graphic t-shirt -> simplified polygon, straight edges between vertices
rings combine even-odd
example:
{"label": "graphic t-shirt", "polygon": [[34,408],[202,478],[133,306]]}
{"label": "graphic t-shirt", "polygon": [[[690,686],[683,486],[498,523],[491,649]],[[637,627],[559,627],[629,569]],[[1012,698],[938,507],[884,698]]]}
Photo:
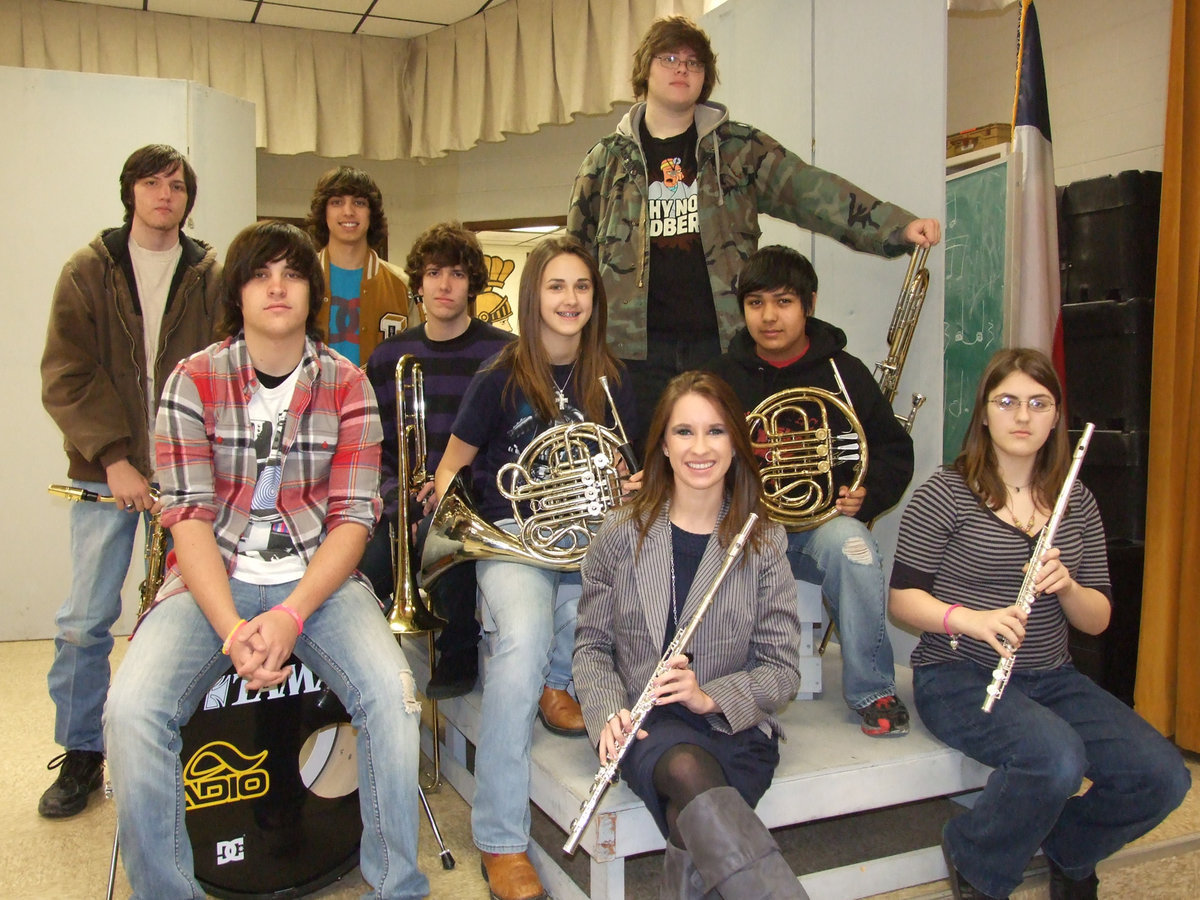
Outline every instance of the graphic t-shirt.
{"label": "graphic t-shirt", "polygon": [[717,322],[708,270],[699,228],[699,199],[697,179],[697,131],[694,124],[682,134],[660,140],[650,135],[643,121],[640,127],[640,137],[646,160],[648,183],[648,232],[650,244],[648,331],[651,336],[717,336]]}
{"label": "graphic t-shirt", "polygon": [[299,371],[298,365],[283,381],[268,387],[270,379],[259,373],[260,388],[253,394],[247,412],[254,428],[257,463],[257,480],[252,502],[250,520],[238,543],[238,558],[233,577],[244,582],[261,585],[279,584],[297,580],[304,574],[305,565],[294,544],[285,522],[276,506],[282,477],[282,443],[290,402],[297,383]]}
{"label": "graphic t-shirt", "polygon": [[361,364],[359,343],[360,323],[360,298],[363,269],[344,269],[330,263],[330,311],[328,345],[356,365]]}

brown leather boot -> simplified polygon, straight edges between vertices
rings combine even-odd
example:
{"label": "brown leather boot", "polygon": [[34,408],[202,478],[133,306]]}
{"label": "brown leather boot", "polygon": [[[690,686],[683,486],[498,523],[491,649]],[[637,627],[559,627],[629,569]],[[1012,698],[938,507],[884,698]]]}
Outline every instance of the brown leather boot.
{"label": "brown leather boot", "polygon": [[546,728],[553,733],[569,737],[585,736],[587,733],[580,705],[566,690],[553,689],[545,686],[538,705],[538,716]]}
{"label": "brown leather boot", "polygon": [[548,897],[533,866],[525,852],[515,853],[495,854],[481,851],[481,869],[483,876],[489,887],[491,897],[495,900],[541,900]]}

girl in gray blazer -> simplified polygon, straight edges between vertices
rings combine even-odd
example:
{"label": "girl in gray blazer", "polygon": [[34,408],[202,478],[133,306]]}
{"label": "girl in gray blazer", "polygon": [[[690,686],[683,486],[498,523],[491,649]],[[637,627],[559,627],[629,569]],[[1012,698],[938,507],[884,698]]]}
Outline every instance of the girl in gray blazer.
{"label": "girl in gray blazer", "polygon": [[693,637],[687,653],[676,655],[653,686],[656,704],[622,762],[623,777],[646,804],[667,840],[662,897],[701,897],[713,892],[728,898],[806,897],[774,841],[752,809],[773,779],[782,729],[775,715],[798,691],[799,621],[783,529],[763,515],[760,483],[741,408],[731,389],[715,375],[692,371],[674,378],[660,399],[648,432],[643,487],[633,500],[610,514],[584,561],[573,670],[588,732],[603,764],[611,760],[632,729],[630,712],[678,629],[685,626],[713,580],[728,545],[752,511],[761,518]]}

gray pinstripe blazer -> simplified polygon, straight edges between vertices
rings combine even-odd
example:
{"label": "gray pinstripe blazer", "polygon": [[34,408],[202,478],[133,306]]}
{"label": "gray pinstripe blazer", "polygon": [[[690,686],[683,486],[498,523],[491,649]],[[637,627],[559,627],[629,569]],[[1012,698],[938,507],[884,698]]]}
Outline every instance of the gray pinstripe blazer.
{"label": "gray pinstripe blazer", "polygon": [[[649,530],[639,556],[635,557],[637,526],[627,510],[613,510],[593,542],[582,564],[583,593],[579,604],[573,666],[574,681],[592,743],[596,746],[607,718],[620,708],[631,708],[645,688],[659,660],[669,612],[672,544],[668,515],[665,507]],[[798,664],[800,635],[795,586],[786,555],[786,536],[781,526],[769,522],[765,551],[756,555],[748,543],[739,562],[730,571],[691,642],[692,665],[701,688],[717,702],[723,713],[707,716],[712,728],[734,734],[755,725],[783,734],[773,714],[789,702],[799,688]],[[717,572],[725,552],[713,534],[699,564],[694,583],[680,611],[681,624],[691,617]]]}

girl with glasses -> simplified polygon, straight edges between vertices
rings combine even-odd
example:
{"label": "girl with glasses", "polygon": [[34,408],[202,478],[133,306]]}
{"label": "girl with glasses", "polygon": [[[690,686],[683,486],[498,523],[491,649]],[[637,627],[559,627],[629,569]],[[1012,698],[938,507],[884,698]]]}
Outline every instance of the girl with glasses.
{"label": "girl with glasses", "polygon": [[[1096,863],[1157,825],[1185,796],[1191,779],[1177,750],[1140,717],[1073,667],[1068,650],[1068,625],[1093,635],[1108,626],[1113,599],[1099,510],[1090,491],[1078,480],[1035,584],[1037,599],[1027,616],[1016,604],[1038,534],[1050,515],[1070,465],[1070,449],[1062,412],[1062,386],[1049,360],[1041,351],[1017,348],[995,353],[982,376],[962,450],[953,464],[937,472],[915,492],[903,516],[891,582],[890,609],[896,619],[922,632],[912,658],[915,705],[925,725],[946,744],[995,769],[973,808],[945,825],[943,846],[955,898],[1006,897],[1021,884],[1025,867],[1040,847],[1049,862],[1051,898],[1096,898]],[[981,709],[998,659],[1017,653],[1011,680],[989,714]]]}

